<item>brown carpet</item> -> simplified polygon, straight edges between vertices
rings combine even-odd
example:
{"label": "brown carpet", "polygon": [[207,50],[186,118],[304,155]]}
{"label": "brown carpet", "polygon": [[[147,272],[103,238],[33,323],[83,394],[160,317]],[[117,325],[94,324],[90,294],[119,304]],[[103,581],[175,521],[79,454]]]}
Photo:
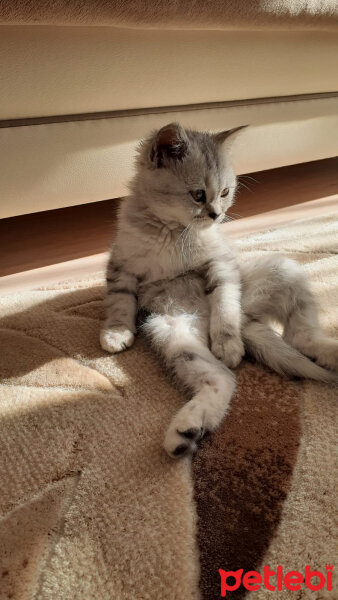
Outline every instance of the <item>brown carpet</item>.
{"label": "brown carpet", "polygon": [[[282,564],[285,571],[297,570],[303,573],[306,564],[325,573],[325,565],[335,560],[335,477],[337,473],[335,458],[336,440],[336,405],[338,390],[318,383],[283,379],[259,366],[245,362],[238,368],[238,391],[229,416],[218,431],[203,442],[199,453],[193,461],[196,501],[199,520],[199,537],[201,572],[201,586],[203,600],[219,598],[220,582],[218,567],[227,571],[240,569],[260,571],[262,566],[269,564],[272,568]],[[322,309],[321,320],[327,331],[338,336],[338,221],[329,216],[319,220],[303,220],[270,232],[252,235],[238,242],[245,260],[246,253],[281,252],[303,264]],[[296,600],[333,598],[332,593],[323,590],[312,593],[305,589],[297,592],[285,590],[278,592],[278,600],[288,598]],[[250,598],[264,599],[274,594],[263,589],[251,593]],[[243,587],[225,597],[239,599],[243,597]]]}
{"label": "brown carpet", "polygon": [[191,29],[265,29],[336,29],[338,20],[338,6],[334,0],[245,0],[214,0],[207,2],[203,0],[186,0],[182,2],[175,0],[154,0],[147,2],[139,0],[0,0],[0,23],[17,24],[80,25],[100,25],[126,28]]}
{"label": "brown carpet", "polygon": [[[0,298],[1,375],[0,404],[0,600],[70,599],[121,600],[213,600],[221,597],[218,569],[261,570],[265,564],[303,571],[306,564],[325,573],[325,564],[334,562],[334,544],[336,392],[332,387],[309,382],[285,380],[245,360],[238,370],[238,391],[229,416],[217,432],[203,441],[199,454],[192,460],[171,461],[160,448],[165,428],[182,401],[141,337],[131,350],[113,357],[103,353],[98,342],[99,321],[102,317],[103,274],[95,274],[83,281],[64,283]],[[322,307],[321,317],[326,330],[337,333],[337,224],[332,217],[300,222],[238,241],[243,254],[283,251],[304,264]],[[333,592],[278,591],[278,600],[333,600]],[[272,595],[263,588],[249,596],[262,600]],[[227,598],[243,598],[243,589],[227,594]]]}

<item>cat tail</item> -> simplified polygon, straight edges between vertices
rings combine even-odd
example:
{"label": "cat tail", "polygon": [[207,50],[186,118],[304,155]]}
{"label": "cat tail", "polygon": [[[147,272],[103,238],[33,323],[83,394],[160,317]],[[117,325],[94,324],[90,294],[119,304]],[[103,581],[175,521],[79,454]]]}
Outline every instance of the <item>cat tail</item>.
{"label": "cat tail", "polygon": [[285,341],[280,335],[267,326],[260,322],[256,321],[249,321],[243,328],[242,335],[246,350],[260,362],[266,365],[279,374],[307,378],[323,382],[338,382],[338,375],[332,371],[327,370],[315,363],[288,344]]}

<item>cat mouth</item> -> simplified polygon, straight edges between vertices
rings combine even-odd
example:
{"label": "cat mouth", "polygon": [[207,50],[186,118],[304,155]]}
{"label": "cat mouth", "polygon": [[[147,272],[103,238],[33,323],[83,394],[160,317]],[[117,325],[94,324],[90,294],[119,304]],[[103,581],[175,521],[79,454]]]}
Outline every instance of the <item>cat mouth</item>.
{"label": "cat mouth", "polygon": [[200,216],[195,216],[194,219],[195,221],[204,222],[202,221],[209,222],[210,222],[210,219],[208,217]]}
{"label": "cat mouth", "polygon": [[202,224],[211,225],[219,222],[206,216],[195,216],[193,220],[199,224],[204,225]]}

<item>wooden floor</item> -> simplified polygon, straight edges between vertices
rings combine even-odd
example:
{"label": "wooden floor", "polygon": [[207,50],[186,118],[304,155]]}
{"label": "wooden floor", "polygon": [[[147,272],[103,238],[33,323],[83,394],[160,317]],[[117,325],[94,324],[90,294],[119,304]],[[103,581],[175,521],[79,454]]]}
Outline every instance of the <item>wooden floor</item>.
{"label": "wooden floor", "polygon": [[[27,280],[28,273],[54,276],[63,279],[64,265],[70,265],[78,259],[85,259],[88,269],[92,268],[95,257],[101,256],[109,247],[116,221],[116,211],[119,201],[109,200],[101,202],[5,219],[0,220],[0,271],[3,292],[5,284]],[[239,232],[245,233],[250,225],[250,230],[262,228],[262,224],[268,222],[272,224],[277,219],[286,221],[305,216],[308,208],[312,207],[316,210],[327,210],[337,206],[338,182],[338,158],[319,161],[245,175],[240,177],[240,187],[236,204],[229,212],[237,219],[241,218],[240,223],[226,224],[227,230],[235,236]],[[295,207],[300,207],[295,218]]]}

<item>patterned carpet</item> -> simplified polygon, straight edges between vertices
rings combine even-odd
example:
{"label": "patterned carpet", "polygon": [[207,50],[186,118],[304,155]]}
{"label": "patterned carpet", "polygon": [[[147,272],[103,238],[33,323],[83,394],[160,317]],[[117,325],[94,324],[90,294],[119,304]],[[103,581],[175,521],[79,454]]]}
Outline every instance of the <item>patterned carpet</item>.
{"label": "patterned carpet", "polygon": [[[97,338],[102,317],[103,275],[99,273],[81,281],[64,283],[0,298],[1,377],[0,400],[0,598],[8,600],[95,600],[213,600],[221,597],[219,569],[263,572],[264,565],[303,572],[307,564],[325,574],[325,564],[334,563],[335,450],[337,389],[322,384],[287,380],[245,360],[238,369],[238,391],[229,415],[219,430],[204,439],[194,460],[171,461],[161,447],[165,427],[183,401],[140,336],[132,349],[112,357],[102,351]],[[248,253],[281,252],[303,263],[321,305],[321,319],[327,331],[337,335],[337,222],[329,216],[314,220],[305,220],[239,240],[243,261]],[[325,589],[310,592],[303,584],[299,591],[268,592],[264,587],[248,595],[254,599],[333,600],[334,593]],[[246,595],[242,586],[225,597],[239,599]]]}

